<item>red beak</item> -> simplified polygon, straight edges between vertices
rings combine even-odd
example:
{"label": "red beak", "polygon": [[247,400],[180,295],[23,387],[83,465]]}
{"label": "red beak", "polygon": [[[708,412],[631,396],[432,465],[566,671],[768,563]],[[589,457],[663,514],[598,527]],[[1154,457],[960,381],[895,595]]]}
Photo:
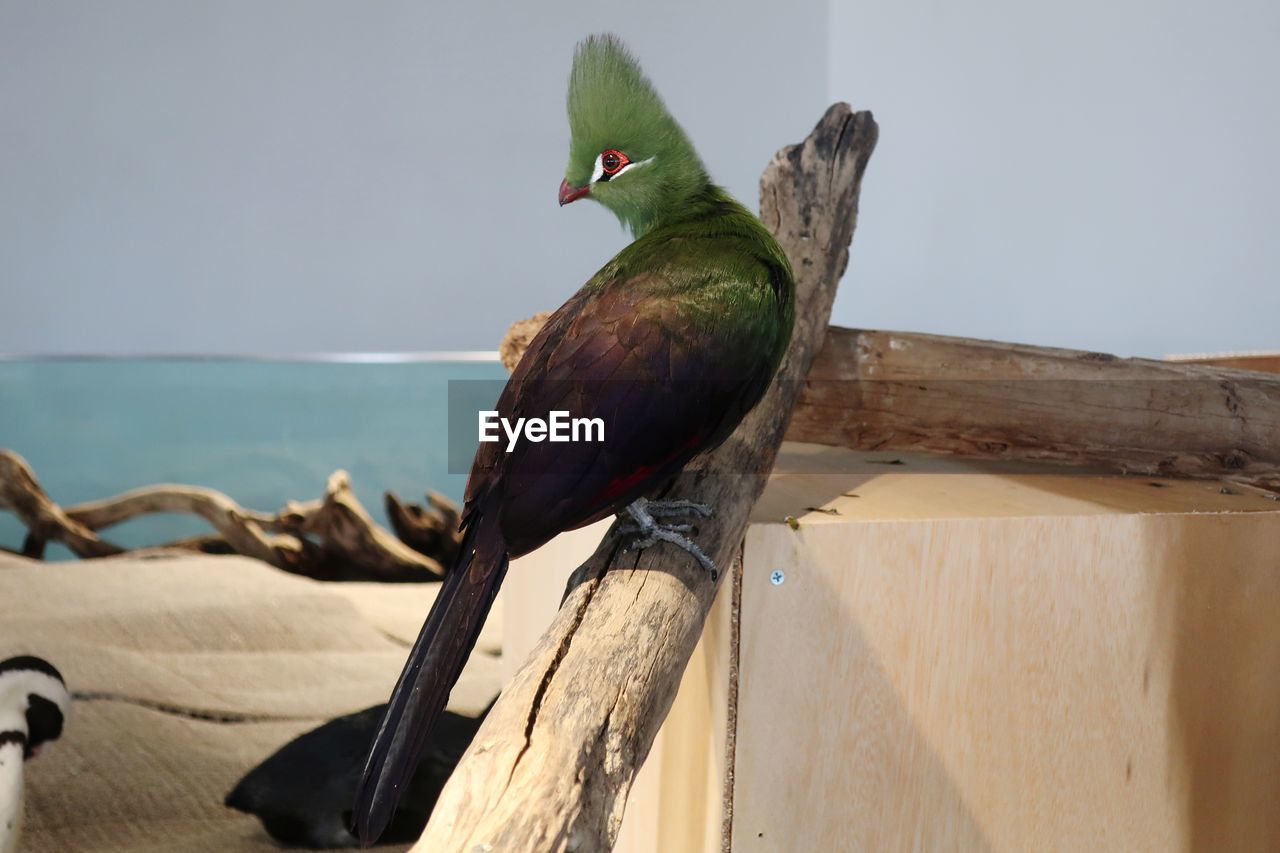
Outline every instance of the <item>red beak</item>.
{"label": "red beak", "polygon": [[558,196],[560,207],[586,196],[589,193],[590,185],[579,187],[574,187],[569,184],[567,180],[563,180],[560,187]]}

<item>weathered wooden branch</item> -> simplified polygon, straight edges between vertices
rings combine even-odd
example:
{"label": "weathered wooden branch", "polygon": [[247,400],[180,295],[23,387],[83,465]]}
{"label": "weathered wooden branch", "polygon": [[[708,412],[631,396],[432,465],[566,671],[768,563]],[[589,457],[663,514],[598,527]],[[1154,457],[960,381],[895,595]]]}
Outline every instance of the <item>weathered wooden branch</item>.
{"label": "weathered wooden branch", "polygon": [[23,458],[11,451],[0,449],[0,509],[7,509],[14,513],[29,530],[22,551],[24,555],[36,558],[42,555],[45,542],[52,540],[62,541],[75,555],[85,558],[108,556],[122,552],[119,547],[101,540],[94,531],[70,517],[44,493],[30,467]]}
{"label": "weathered wooden branch", "polygon": [[551,311],[544,311],[522,320],[518,320],[510,326],[499,347],[499,359],[508,371],[514,370],[524,352],[534,337],[551,315]]}
{"label": "weathered wooden branch", "polygon": [[405,543],[418,552],[431,555],[445,567],[452,567],[460,547],[459,521],[460,517],[459,508],[442,494],[432,491],[426,494],[426,506],[410,503],[402,503],[394,492],[387,492],[384,497],[384,508],[394,532]]}
{"label": "weathered wooden branch", "polygon": [[49,541],[60,541],[81,558],[107,557],[125,553],[125,549],[98,536],[99,531],[136,517],[158,513],[194,514],[209,523],[218,535],[189,538],[142,550],[189,550],[218,553],[234,553],[259,559],[284,570],[323,580],[417,581],[441,578],[457,551],[457,508],[441,495],[428,495],[429,509],[394,501],[405,518],[416,518],[418,543],[429,541],[424,532],[434,524],[437,534],[429,543],[439,549],[420,551],[397,539],[372,520],[351,489],[348,475],[341,470],[330,476],[323,499],[306,503],[291,503],[275,515],[246,509],[224,494],[209,488],[173,484],[155,485],[63,509],[47,496],[28,464],[14,451],[0,449],[0,508],[12,511],[29,530],[22,553],[38,559]]}
{"label": "weathered wooden branch", "polygon": [[136,489],[108,498],[77,505],[66,510],[66,517],[95,532],[140,516],[161,513],[194,514],[208,522],[233,552],[256,558],[283,568],[301,557],[301,549],[292,537],[274,537],[264,531],[261,524],[272,519],[270,515],[245,510],[224,494],[209,488],[172,484],[163,484]]}
{"label": "weathered wooden branch", "polygon": [[1271,487],[1280,486],[1280,377],[1265,372],[1141,359],[1121,359],[1105,354],[917,334],[833,328],[810,372],[787,435],[789,439],[871,450],[916,450],[972,457],[1053,462],[1121,472],[1238,480]]}
{"label": "weathered wooden branch", "polygon": [[352,491],[347,473],[340,470],[331,475],[322,500],[305,503],[290,502],[269,526],[293,535],[301,542],[318,543],[313,564],[319,571],[327,570],[335,579],[355,557],[366,580],[411,581],[443,577],[446,571],[437,559],[420,553],[397,539],[373,520]]}
{"label": "weathered wooden branch", "polygon": [[[621,555],[613,534],[579,571],[555,621],[497,703],[443,793],[416,851],[534,851],[607,849],[616,837],[630,785],[666,714],[715,594],[715,583],[683,553],[659,547],[637,555]],[[749,511],[762,490],[788,422],[800,384],[822,342],[838,280],[846,267],[862,175],[877,138],[877,127],[870,114],[834,105],[803,144],[782,149],[766,170],[761,182],[762,218],[787,250],[798,278],[797,326],[778,381],[730,439],[698,466],[684,472],[669,493],[715,506],[716,516],[702,525],[697,539],[722,568],[731,566],[740,547]]]}

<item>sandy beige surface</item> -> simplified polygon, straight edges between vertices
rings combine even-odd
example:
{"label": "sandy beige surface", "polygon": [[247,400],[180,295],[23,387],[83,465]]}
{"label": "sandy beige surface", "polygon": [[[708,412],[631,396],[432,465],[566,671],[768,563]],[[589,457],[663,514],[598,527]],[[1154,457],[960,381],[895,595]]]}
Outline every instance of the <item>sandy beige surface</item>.
{"label": "sandy beige surface", "polygon": [[[436,585],[325,584],[290,575],[245,558],[192,556],[45,564],[0,555],[0,597],[6,617],[0,623],[0,659],[19,653],[37,654],[57,665],[78,697],[62,739],[28,766],[28,804],[22,851],[223,851],[276,849],[255,819],[224,808],[221,799],[238,778],[286,741],[328,719],[384,702],[435,593]],[[501,612],[497,608],[450,706],[461,712],[478,712],[498,690]]]}

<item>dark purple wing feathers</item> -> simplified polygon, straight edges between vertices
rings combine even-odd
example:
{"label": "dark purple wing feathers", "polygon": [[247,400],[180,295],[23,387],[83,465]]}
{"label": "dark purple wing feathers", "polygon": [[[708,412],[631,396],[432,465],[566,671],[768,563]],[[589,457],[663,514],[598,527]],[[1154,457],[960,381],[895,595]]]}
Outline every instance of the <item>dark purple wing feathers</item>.
{"label": "dark purple wing feathers", "polygon": [[772,364],[745,341],[705,341],[699,346],[688,346],[665,298],[625,280],[579,294],[549,319],[513,374],[497,406],[503,417],[547,417],[552,410],[566,411],[573,417],[601,418],[606,436],[602,443],[519,442],[511,452],[490,443],[478,454],[469,489],[491,487],[501,491],[501,527],[513,557],[532,550],[562,531],[582,526],[620,511],[628,503],[665,483],[701,450],[724,435],[758,399],[771,377]]}

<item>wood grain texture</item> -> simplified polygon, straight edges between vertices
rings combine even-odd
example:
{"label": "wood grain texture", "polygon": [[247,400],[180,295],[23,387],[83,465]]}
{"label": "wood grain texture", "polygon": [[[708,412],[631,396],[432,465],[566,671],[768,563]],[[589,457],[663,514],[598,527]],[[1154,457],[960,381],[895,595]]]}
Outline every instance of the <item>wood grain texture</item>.
{"label": "wood grain texture", "polygon": [[[508,851],[608,850],[618,832],[631,784],[671,704],[682,674],[700,636],[717,587],[686,555],[663,547],[620,557],[617,538],[610,534],[592,559],[579,569],[558,616],[490,714],[443,793],[416,851],[500,850]],[[670,494],[715,506],[717,516],[700,526],[698,541],[720,566],[728,567],[739,549],[751,505],[761,492],[791,414],[799,384],[822,342],[838,281],[847,263],[861,179],[878,133],[872,116],[837,103],[825,115],[805,142],[782,150],[766,170],[761,183],[762,221],[774,232],[791,259],[797,278],[797,326],[778,381],[729,439],[706,460],[682,474]]]}
{"label": "wood grain texture", "polygon": [[1103,354],[919,334],[832,328],[806,382],[786,438],[867,450],[913,450],[980,458],[1045,461],[1127,472],[1234,479],[1280,489],[1280,377],[1261,372],[1137,359],[1122,359]]}
{"label": "wood grain texture", "polygon": [[[745,548],[733,832],[734,851],[817,850],[1131,851],[1276,849],[1280,844],[1280,777],[1274,771],[1280,743],[1280,639],[1273,608],[1280,591],[1280,512],[1273,501],[1241,495],[1250,512],[1207,511],[1212,495],[1182,490],[1182,508],[1150,513],[1126,478],[1082,478],[1069,495],[1056,494],[1045,479],[942,474],[911,477],[890,473],[857,489],[860,518],[806,515],[797,531],[783,524],[754,524]],[[936,499],[939,488],[966,506],[969,517],[899,518],[898,506]],[[773,586],[767,577],[776,566],[786,568],[786,582]]]}
{"label": "wood grain texture", "polygon": [[1165,360],[1176,363],[1208,365],[1274,373],[1280,373],[1280,352],[1248,352],[1246,353],[1230,353],[1168,356]]}
{"label": "wood grain texture", "polygon": [[[1186,515],[1192,513],[1280,513],[1280,504],[1268,492],[1209,481],[1091,474],[1039,464],[970,460],[905,453],[886,454],[787,442],[782,447],[765,490],[752,510],[751,523],[772,531],[789,515],[805,536],[814,527],[1049,517],[1099,518],[1109,528],[1117,514]],[[674,703],[633,786],[614,850],[627,853],[714,853],[733,838],[720,824],[731,813],[713,795],[719,784],[734,785],[733,762],[718,757],[737,725],[732,670],[735,615],[743,611],[731,602],[728,589],[721,589],[697,650],[686,669]],[[554,617],[560,589],[572,566],[589,555],[602,533],[604,524],[566,534],[514,564],[502,593],[520,606],[507,608],[503,628],[504,651],[514,672]],[[768,620],[750,624],[754,644],[789,643]],[[747,559],[758,567],[805,571],[803,560],[797,567],[751,552]],[[785,705],[789,682],[769,694]],[[742,750],[761,750],[760,740],[748,740]],[[739,577],[732,592],[741,595],[743,581]],[[781,739],[794,737],[784,722]],[[792,784],[771,774],[772,784]],[[768,739],[769,734],[755,730],[752,737]],[[752,849],[750,836],[738,848]],[[783,845],[763,845],[754,849],[778,849]]]}

